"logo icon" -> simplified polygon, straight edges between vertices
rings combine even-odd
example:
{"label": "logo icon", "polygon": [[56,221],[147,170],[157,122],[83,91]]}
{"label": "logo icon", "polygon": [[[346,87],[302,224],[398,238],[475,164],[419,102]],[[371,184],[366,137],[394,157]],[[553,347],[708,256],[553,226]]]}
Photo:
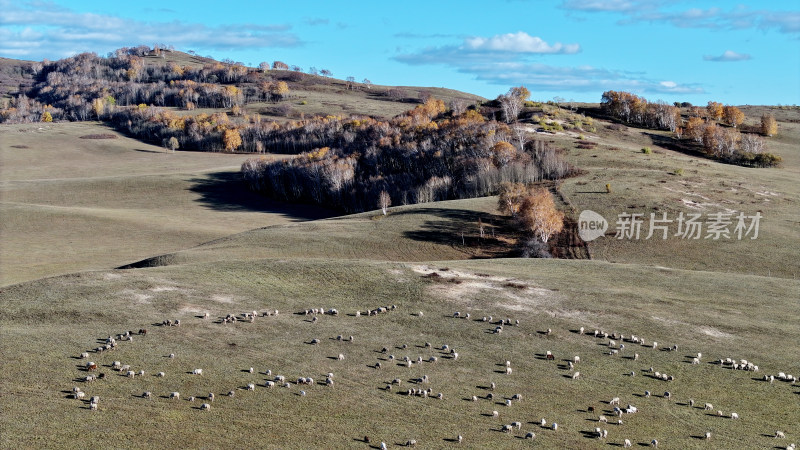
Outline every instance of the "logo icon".
{"label": "logo icon", "polygon": [[580,213],[578,221],[579,231],[579,235],[586,243],[605,235],[605,233],[608,228],[608,223],[604,217],[597,213],[591,210],[585,210]]}

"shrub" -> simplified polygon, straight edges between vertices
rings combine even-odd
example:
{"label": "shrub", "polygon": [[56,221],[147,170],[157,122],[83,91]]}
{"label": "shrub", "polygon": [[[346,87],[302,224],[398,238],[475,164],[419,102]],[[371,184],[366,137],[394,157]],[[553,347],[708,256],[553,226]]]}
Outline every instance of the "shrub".
{"label": "shrub", "polygon": [[679,169],[675,169],[673,173],[678,176],[683,176],[684,174],[684,169],[682,168],[677,168]]}
{"label": "shrub", "polygon": [[652,153],[652,151],[650,147],[645,147],[641,149],[642,153],[647,154],[649,154],[648,155]]}
{"label": "shrub", "polygon": [[608,183],[604,186],[606,187],[606,192],[610,194],[612,192],[610,183]]}

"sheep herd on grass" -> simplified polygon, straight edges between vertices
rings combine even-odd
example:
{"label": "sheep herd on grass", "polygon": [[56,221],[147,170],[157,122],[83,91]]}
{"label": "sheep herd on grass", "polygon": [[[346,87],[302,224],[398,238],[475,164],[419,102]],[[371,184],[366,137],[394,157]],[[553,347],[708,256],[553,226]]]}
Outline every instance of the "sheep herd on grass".
{"label": "sheep herd on grass", "polygon": [[[638,362],[640,354],[629,349],[635,345],[640,347],[640,352],[659,350],[676,352],[677,345],[659,347],[656,341],[647,342],[642,337],[595,330],[587,332],[584,327],[572,331],[580,336],[604,340],[605,354]],[[377,369],[388,361],[407,367],[436,363],[441,359],[448,364],[459,364],[459,353],[448,343],[435,347],[428,341],[414,346],[424,350],[422,354],[397,357],[389,353],[390,345],[374,351],[379,355],[378,360],[366,365]],[[259,387],[271,389],[278,385],[288,389],[294,385],[307,387],[295,394],[304,398],[313,386],[331,389],[335,386],[333,373],[324,374],[324,381],[316,383],[313,377],[305,375],[295,379],[294,383],[286,381],[285,375],[272,375],[272,369],[257,373],[270,377],[260,384],[255,380],[227,392],[227,397],[234,397],[236,390],[257,391]],[[425,387],[412,387],[397,391],[401,396],[447,402],[444,393],[435,391],[431,385],[436,383],[426,374],[408,381]],[[621,416],[639,413],[639,407],[629,404],[622,408],[620,396],[604,402],[610,408],[596,417],[597,423],[623,425]],[[120,342],[133,342],[133,335],[147,336],[147,331],[141,328],[138,333],[128,331],[102,339],[103,346],[80,353],[79,359],[90,359],[90,353],[98,354],[117,349]],[[451,317],[473,323],[494,325],[486,331],[493,334],[501,334],[504,326],[519,326],[519,321],[510,318],[495,320],[490,315],[474,320],[469,312],[455,311]],[[617,443],[626,448],[632,447],[632,441],[624,436],[625,427],[614,427],[610,434],[608,429],[597,427],[590,431],[583,431],[585,436]],[[516,420],[496,426],[487,422],[486,427],[503,433],[514,434],[523,439],[536,439],[536,430],[522,430],[526,421]],[[240,322],[254,322],[257,317],[273,317],[279,315],[277,310],[260,313],[254,310],[239,314],[227,314],[214,323],[233,324]],[[580,364],[591,375],[591,363],[582,362],[581,356],[573,355],[563,360],[567,373],[566,378],[580,384],[584,377],[576,369]],[[758,366],[743,359],[724,358],[709,363],[736,370],[759,372]],[[114,361],[107,366],[128,378],[142,377],[146,372],[142,369],[136,370],[120,361]],[[106,376],[102,373],[95,374],[101,365],[89,360],[80,367],[90,373],[79,380],[89,384]],[[371,317],[399,310],[397,305],[355,311],[350,317]],[[309,308],[295,314],[303,316],[340,316],[336,308]],[[198,397],[206,401],[196,409],[209,412],[216,395],[211,392],[204,396],[187,396],[182,401],[192,402]],[[513,415],[513,403],[522,401],[522,392],[502,397],[500,404],[510,408],[502,416]],[[670,382],[676,378],[651,367],[642,371],[655,380]],[[798,380],[792,375],[780,372],[775,375],[765,375],[764,380],[772,383],[776,380],[793,384]],[[536,422],[539,432],[557,432],[560,426],[543,418]],[[490,391],[484,396],[470,392],[462,399],[477,402],[483,399],[495,402],[495,393]],[[541,365],[557,360],[552,350],[542,350],[534,360],[542,360]],[[496,363],[502,367],[501,373],[512,375],[518,367],[509,360]],[[185,374],[205,376],[202,368],[186,368],[174,371],[174,375]],[[381,385],[380,389],[388,391],[404,382],[400,377]],[[86,394],[82,388],[75,386],[70,396],[85,402]],[[701,365],[703,354],[698,352],[685,361],[692,366]],[[181,399],[181,392],[171,390],[160,397],[175,401]],[[548,328],[537,333],[558,340],[559,331]],[[160,323],[166,327],[181,327],[181,319],[168,319]],[[92,396],[87,409],[99,411],[99,396]],[[716,410],[717,416],[738,420],[740,416],[735,411],[725,415],[721,410]],[[333,341],[354,343],[354,336],[337,335]],[[154,399],[152,391],[148,390],[138,396],[143,399]],[[713,412],[715,408],[710,402],[697,409]],[[679,397],[667,390],[661,397],[666,400]],[[408,352],[408,344],[393,345],[396,350]],[[494,419],[500,419],[500,412],[493,410],[487,415]],[[305,343],[317,345],[322,343],[322,339],[314,338]],[[166,371],[157,371],[153,376],[163,378],[168,376]],[[491,381],[487,390],[497,390],[497,382]],[[343,362],[345,355],[340,353],[331,358]],[[785,438],[784,431],[776,431],[775,438]],[[658,447],[658,439],[651,439],[649,446]],[[702,439],[711,439],[711,432],[704,432]],[[257,372],[251,367],[241,370],[252,374]],[[211,314],[205,313],[198,317],[207,320]],[[687,404],[694,409],[695,401],[691,398]],[[586,410],[592,414],[596,411],[593,405]],[[416,444],[416,439],[409,439],[409,447]],[[606,414],[617,416],[611,423]],[[459,434],[456,441],[460,443],[465,439]],[[423,318],[421,311],[411,315]],[[644,398],[651,397],[650,392],[646,391]],[[169,359],[175,359],[175,354],[169,354]]]}

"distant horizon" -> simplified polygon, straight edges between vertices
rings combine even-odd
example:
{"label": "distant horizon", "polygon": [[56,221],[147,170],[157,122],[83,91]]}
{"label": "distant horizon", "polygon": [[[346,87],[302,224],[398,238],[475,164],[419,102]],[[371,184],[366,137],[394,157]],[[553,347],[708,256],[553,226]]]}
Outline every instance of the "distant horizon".
{"label": "distant horizon", "polygon": [[766,10],[753,0],[744,0],[734,4],[725,1],[641,0],[562,0],[545,4],[522,0],[506,0],[487,9],[476,2],[408,2],[401,7],[381,4],[343,7],[313,0],[302,10],[286,5],[242,4],[223,9],[209,4],[177,0],[165,8],[153,0],[144,0],[132,6],[92,0],[14,3],[0,0],[0,57],[33,61],[56,60],[86,51],[104,56],[117,48],[161,44],[218,60],[229,59],[253,67],[277,60],[301,67],[305,73],[312,67],[330,70],[335,78],[368,79],[376,85],[442,87],[493,99],[514,86],[525,85],[539,102],[556,99],[597,104],[604,90],[628,91],[653,101],[682,102],[703,105],[710,101],[736,105],[798,105],[800,98],[800,11],[794,1],[772,1]]}

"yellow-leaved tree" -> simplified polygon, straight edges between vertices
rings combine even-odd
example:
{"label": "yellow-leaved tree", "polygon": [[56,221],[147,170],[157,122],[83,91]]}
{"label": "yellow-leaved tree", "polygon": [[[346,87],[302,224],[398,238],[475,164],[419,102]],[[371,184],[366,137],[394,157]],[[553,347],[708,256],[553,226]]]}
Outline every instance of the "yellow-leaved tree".
{"label": "yellow-leaved tree", "polygon": [[564,220],[564,213],[558,210],[555,205],[552,195],[546,188],[531,188],[525,197],[520,208],[519,215],[521,221],[525,227],[544,243],[547,243],[550,238],[562,231]]}
{"label": "yellow-leaved tree", "polygon": [[767,136],[772,136],[777,134],[778,128],[777,122],[775,118],[770,114],[766,114],[761,116],[761,133]]}
{"label": "yellow-leaved tree", "polygon": [[725,106],[723,110],[723,117],[725,122],[731,126],[736,128],[743,123],[745,116],[743,112],[738,108],[734,106]]}
{"label": "yellow-leaved tree", "polygon": [[240,135],[237,129],[226,129],[223,134],[223,143],[225,151],[232,152],[239,148],[242,144],[242,140]]}

